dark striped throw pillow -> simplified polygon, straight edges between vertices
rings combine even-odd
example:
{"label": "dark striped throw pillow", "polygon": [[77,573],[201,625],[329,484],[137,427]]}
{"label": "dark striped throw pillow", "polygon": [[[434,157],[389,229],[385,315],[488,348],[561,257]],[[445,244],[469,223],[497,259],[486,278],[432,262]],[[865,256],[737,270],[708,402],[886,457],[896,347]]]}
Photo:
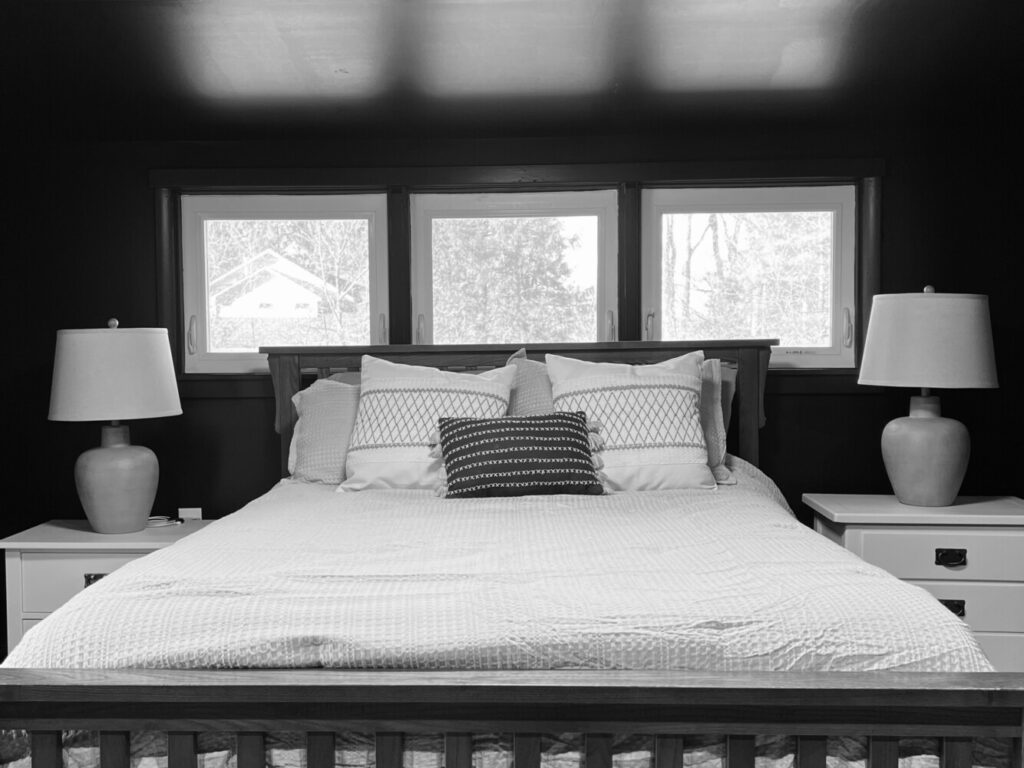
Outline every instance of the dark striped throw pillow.
{"label": "dark striped throw pillow", "polygon": [[597,475],[590,431],[585,412],[561,412],[552,414],[488,419],[470,418],[439,418],[439,440],[447,479],[440,491],[449,498],[460,498],[541,494],[602,494],[603,487]]}

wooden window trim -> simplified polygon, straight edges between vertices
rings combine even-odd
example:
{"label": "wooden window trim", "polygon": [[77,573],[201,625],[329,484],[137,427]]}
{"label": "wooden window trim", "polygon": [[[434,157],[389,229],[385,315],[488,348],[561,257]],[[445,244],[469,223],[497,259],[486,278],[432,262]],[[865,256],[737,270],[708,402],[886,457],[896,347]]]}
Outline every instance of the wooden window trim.
{"label": "wooden window trim", "polygon": [[[641,339],[644,324],[640,302],[640,190],[644,187],[671,186],[754,186],[849,183],[856,185],[858,218],[856,278],[858,363],[872,298],[880,290],[881,210],[881,182],[885,164],[876,159],[794,159],[745,162],[693,162],[335,168],[288,168],[156,169],[148,177],[154,193],[157,242],[157,311],[159,324],[167,328],[178,369],[183,371],[180,217],[181,194],[325,192],[387,192],[388,200],[390,344],[409,344],[412,339],[411,292],[411,244],[409,200],[410,192],[451,191],[561,191],[616,187],[619,191],[618,252],[618,319],[620,340]],[[189,374],[187,378],[231,378],[220,374]],[[814,368],[786,374],[806,375],[820,373]]]}

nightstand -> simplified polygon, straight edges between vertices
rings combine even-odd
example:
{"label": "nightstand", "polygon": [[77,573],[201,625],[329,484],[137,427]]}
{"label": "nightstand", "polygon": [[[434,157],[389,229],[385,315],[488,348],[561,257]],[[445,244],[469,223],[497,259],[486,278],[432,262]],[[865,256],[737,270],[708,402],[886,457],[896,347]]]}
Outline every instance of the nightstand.
{"label": "nightstand", "polygon": [[1024,671],[1024,500],[1016,497],[962,497],[951,507],[918,507],[903,505],[890,495],[804,494],[801,500],[815,512],[814,529],[872,564],[927,590],[968,623],[986,654],[998,671]]}
{"label": "nightstand", "polygon": [[148,528],[138,532],[122,534],[100,534],[93,531],[86,520],[54,520],[0,540],[0,547],[6,549],[6,604],[8,651],[14,648],[26,631],[94,581],[127,563],[153,551],[167,546],[199,530],[211,521],[190,520],[178,525]]}

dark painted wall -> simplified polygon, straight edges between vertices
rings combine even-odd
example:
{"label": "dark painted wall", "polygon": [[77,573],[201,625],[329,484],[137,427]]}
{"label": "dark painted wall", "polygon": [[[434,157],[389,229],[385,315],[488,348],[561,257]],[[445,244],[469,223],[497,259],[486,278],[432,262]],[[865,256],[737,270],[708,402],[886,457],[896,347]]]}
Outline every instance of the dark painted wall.
{"label": "dark painted wall", "polygon": [[[98,441],[98,426],[47,422],[46,416],[55,330],[64,327],[100,326],[111,315],[130,327],[156,323],[155,205],[147,174],[155,168],[378,166],[594,162],[794,160],[810,157],[878,158],[884,161],[882,287],[885,292],[918,290],[927,282],[942,290],[990,294],[1001,386],[999,391],[953,392],[944,397],[945,412],[966,422],[974,436],[974,454],[963,492],[1024,494],[1018,466],[1024,420],[1016,394],[1022,383],[1020,356],[1020,198],[1013,175],[1020,156],[995,89],[977,94],[965,110],[918,104],[910,114],[862,116],[851,121],[792,124],[784,122],[653,126],[644,134],[623,136],[575,135],[540,138],[431,136],[382,140],[363,137],[302,143],[281,139],[266,142],[60,143],[29,136],[7,156],[8,184],[22,193],[9,223],[5,292],[14,311],[6,326],[14,348],[7,365],[8,441],[19,458],[8,464],[8,489],[15,488],[0,525],[4,535],[52,517],[82,517],[71,476],[75,456]],[[888,488],[878,449],[878,436],[885,422],[905,411],[909,392],[861,389],[852,374],[771,374],[762,452],[764,466],[799,512],[798,497],[805,491],[886,492]],[[184,416],[133,424],[133,440],[152,447],[161,459],[162,477],[155,513],[173,512],[179,506],[202,506],[209,517],[225,515],[273,485],[279,461],[268,387],[244,398],[215,383],[201,388],[182,385]]]}

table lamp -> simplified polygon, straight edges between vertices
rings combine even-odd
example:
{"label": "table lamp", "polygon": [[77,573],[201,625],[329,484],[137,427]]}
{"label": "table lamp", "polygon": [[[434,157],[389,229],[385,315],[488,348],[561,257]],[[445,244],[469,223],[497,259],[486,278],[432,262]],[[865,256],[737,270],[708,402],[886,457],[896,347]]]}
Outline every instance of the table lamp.
{"label": "table lamp", "polygon": [[961,422],[941,416],[939,398],[929,391],[934,388],[996,388],[997,381],[987,295],[936,293],[930,285],[921,293],[876,295],[873,300],[858,384],[921,388],[921,396],[911,397],[909,415],[889,422],[882,432],[881,445],[884,463],[896,497],[903,504],[929,507],[948,506],[954,502],[966,471],[970,449],[969,432]]}
{"label": "table lamp", "polygon": [[102,427],[100,447],[87,450],[80,455],[75,466],[76,487],[87,518],[95,531],[110,534],[132,532],[145,528],[155,497],[159,475],[158,460],[150,449],[130,443],[128,426],[122,420],[171,416],[182,414],[166,328],[120,328],[113,318],[106,329],[58,330],[57,337],[49,416],[53,421],[110,421]]}

